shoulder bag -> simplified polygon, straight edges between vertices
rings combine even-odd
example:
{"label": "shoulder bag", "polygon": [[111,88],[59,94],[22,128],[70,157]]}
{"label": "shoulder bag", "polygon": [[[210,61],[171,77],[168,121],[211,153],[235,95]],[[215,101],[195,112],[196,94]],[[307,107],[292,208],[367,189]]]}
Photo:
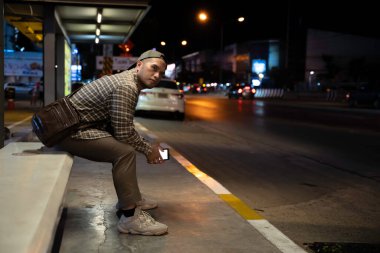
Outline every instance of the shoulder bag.
{"label": "shoulder bag", "polygon": [[69,100],[69,99],[75,92],[70,95],[59,99],[56,101],[49,104],[41,109],[33,115],[31,123],[34,132],[42,143],[48,147],[52,147],[53,146],[76,131],[76,130],[85,128],[95,124],[96,123],[90,123],[82,124],[78,113]]}

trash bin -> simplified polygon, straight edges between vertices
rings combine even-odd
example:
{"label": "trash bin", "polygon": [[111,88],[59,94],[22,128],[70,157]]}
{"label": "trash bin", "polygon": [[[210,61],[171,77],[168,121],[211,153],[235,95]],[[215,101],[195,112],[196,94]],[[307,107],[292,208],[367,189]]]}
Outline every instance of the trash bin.
{"label": "trash bin", "polygon": [[8,87],[5,91],[5,97],[7,100],[7,109],[9,110],[11,110],[15,109],[15,101],[14,103],[15,96],[15,88],[13,87]]}

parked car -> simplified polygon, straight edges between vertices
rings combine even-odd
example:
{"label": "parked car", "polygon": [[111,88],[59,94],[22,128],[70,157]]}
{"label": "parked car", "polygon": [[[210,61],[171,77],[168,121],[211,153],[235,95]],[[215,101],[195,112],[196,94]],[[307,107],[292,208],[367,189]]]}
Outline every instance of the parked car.
{"label": "parked car", "polygon": [[8,92],[8,90],[13,89],[14,91],[14,95],[16,99],[24,98],[28,98],[31,96],[33,88],[34,88],[34,84],[25,83],[19,82],[13,82],[11,83],[5,83],[4,86],[4,93],[7,94]]}
{"label": "parked car", "polygon": [[233,98],[238,99],[238,98],[247,99],[253,99],[256,92],[257,91],[253,88],[249,86],[245,86],[235,85],[230,87],[227,93],[227,95],[229,99]]}
{"label": "parked car", "polygon": [[145,89],[141,90],[136,108],[136,114],[143,112],[168,112],[174,114],[175,117],[180,120],[183,120],[185,116],[185,100],[184,96],[183,91],[179,89],[175,81],[170,79],[162,79],[156,87],[149,89]]}
{"label": "parked car", "polygon": [[361,85],[360,85],[358,89],[354,90],[351,91],[346,94],[346,98],[350,107],[365,106],[370,106],[375,108],[380,109],[380,83],[365,83]]}

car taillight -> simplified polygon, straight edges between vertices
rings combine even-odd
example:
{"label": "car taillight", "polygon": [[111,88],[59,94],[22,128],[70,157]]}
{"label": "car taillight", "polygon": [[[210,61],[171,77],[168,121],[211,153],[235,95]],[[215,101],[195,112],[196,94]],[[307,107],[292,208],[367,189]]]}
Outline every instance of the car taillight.
{"label": "car taillight", "polygon": [[254,94],[256,93],[256,89],[252,89],[251,91],[253,95]]}
{"label": "car taillight", "polygon": [[239,88],[238,91],[239,94],[243,92],[243,89]]}

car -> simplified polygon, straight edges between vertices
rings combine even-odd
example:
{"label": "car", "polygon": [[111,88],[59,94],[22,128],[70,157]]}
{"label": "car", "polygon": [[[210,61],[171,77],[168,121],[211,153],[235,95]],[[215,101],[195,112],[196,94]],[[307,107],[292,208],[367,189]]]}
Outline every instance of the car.
{"label": "car", "polygon": [[4,86],[4,93],[7,94],[11,93],[13,89],[14,94],[12,96],[17,99],[24,98],[28,98],[31,96],[33,88],[34,88],[34,84],[25,83],[21,82],[14,82],[10,83],[5,83]]}
{"label": "car", "polygon": [[366,83],[362,84],[357,88],[359,89],[353,90],[351,91],[346,94],[346,99],[350,107],[369,106],[373,107],[377,109],[380,109],[380,82],[376,83],[372,82],[370,83]]}
{"label": "car", "polygon": [[145,89],[141,90],[136,108],[136,114],[140,114],[143,112],[164,112],[174,114],[175,117],[180,120],[183,120],[185,116],[185,99],[183,91],[179,89],[177,85],[175,80],[169,79],[162,79],[156,87],[149,89]]}
{"label": "car", "polygon": [[226,95],[227,95],[229,99],[233,98],[238,99],[240,98],[245,99],[253,99],[256,92],[257,91],[253,88],[249,86],[242,86],[238,84],[230,87]]}

